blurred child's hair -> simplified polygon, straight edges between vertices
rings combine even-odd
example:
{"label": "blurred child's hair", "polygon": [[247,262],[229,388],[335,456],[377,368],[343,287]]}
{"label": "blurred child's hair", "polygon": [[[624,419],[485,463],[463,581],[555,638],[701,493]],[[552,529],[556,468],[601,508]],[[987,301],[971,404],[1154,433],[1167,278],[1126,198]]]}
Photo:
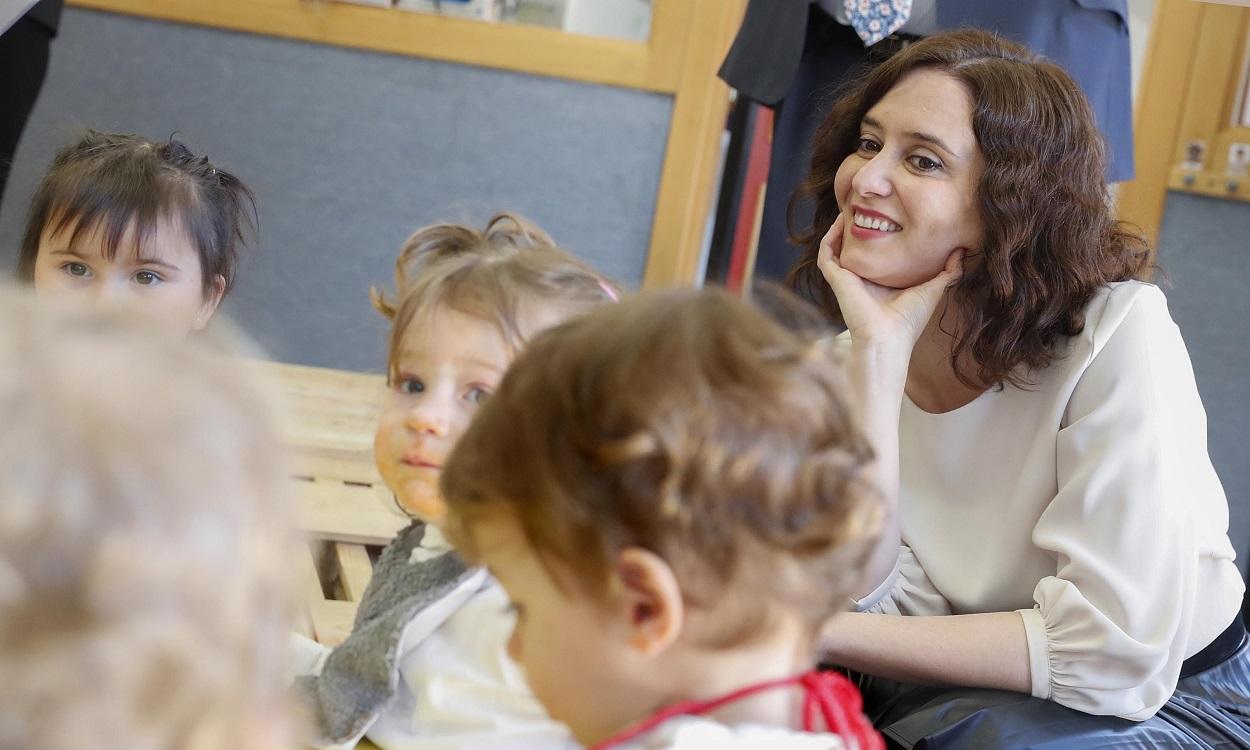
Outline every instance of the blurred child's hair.
{"label": "blurred child's hair", "polygon": [[788,330],[751,304],[720,290],[647,292],[541,334],[530,343],[478,414],[443,469],[441,490],[449,505],[449,533],[470,559],[474,558],[473,525],[485,514],[513,511],[529,544],[554,574],[574,575],[583,594],[603,595],[615,557],[625,547],[641,547],[662,556],[672,567],[691,606],[729,607],[707,645],[735,646],[761,630],[778,602],[795,610],[813,627],[846,606],[882,517],[874,495],[861,476],[872,452],[848,414],[843,374],[828,342]]}
{"label": "blurred child's hair", "polygon": [[286,576],[292,548],[283,467],[267,405],[225,348],[206,349],[221,331],[198,343],[177,340],[123,315],[71,307],[44,308],[14,288],[0,293],[0,411],[5,417],[0,436],[0,676],[0,747],[52,750],[255,748],[263,735],[287,729],[282,693],[292,599]]}
{"label": "blurred child's hair", "polygon": [[18,260],[18,278],[32,281],[42,232],[49,229],[55,234],[72,227],[71,243],[86,232],[103,231],[105,249],[111,261],[131,226],[141,247],[149,241],[159,222],[170,221],[188,234],[199,256],[206,298],[215,287],[217,276],[224,281],[223,292],[229,292],[234,282],[239,247],[245,240],[245,230],[254,230],[257,223],[254,193],[234,175],[215,166],[206,157],[196,156],[179,141],[156,142],[137,135],[105,133],[88,129],[79,140],[59,150],[33,196]]}
{"label": "blurred child's hair", "polygon": [[609,279],[567,251],[559,249],[547,233],[519,216],[503,213],[493,216],[482,231],[451,223],[434,224],[417,231],[403,245],[396,266],[394,298],[375,290],[371,294],[375,307],[392,322],[388,376],[394,378],[402,340],[411,323],[439,304],[495,324],[513,352],[519,351],[530,331],[521,322],[539,309],[552,309],[565,314],[576,314],[602,303],[619,299],[619,291]]}

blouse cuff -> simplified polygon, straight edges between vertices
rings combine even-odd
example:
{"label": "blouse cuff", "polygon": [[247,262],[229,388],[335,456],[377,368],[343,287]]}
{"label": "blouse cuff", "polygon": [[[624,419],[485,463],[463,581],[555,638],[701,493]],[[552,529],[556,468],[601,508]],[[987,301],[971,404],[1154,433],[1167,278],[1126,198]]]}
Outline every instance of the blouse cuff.
{"label": "blouse cuff", "polygon": [[1031,696],[1049,701],[1051,697],[1051,683],[1049,647],[1044,621],[1040,612],[1034,608],[1017,610],[1024,624],[1030,665],[1031,687]]}
{"label": "blouse cuff", "polygon": [[857,612],[864,612],[875,606],[882,600],[887,597],[894,587],[900,575],[902,554],[896,556],[892,569],[882,582],[870,593],[861,599],[852,601],[853,610]]}

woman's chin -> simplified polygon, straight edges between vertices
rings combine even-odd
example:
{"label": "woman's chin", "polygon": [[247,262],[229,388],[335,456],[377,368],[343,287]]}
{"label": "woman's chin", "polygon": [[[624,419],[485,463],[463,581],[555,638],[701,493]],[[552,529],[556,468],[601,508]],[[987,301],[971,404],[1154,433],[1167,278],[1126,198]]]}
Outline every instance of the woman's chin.
{"label": "woman's chin", "polygon": [[872,258],[856,253],[844,253],[840,261],[844,268],[854,273],[862,279],[876,285],[892,289],[905,289],[920,285],[934,278],[941,270],[934,271],[905,268],[884,268],[879,264],[873,264]]}
{"label": "woman's chin", "polygon": [[864,280],[880,286],[894,287],[900,275],[889,270],[881,268],[879,264],[873,263],[873,258],[865,253],[844,251],[840,259],[842,267]]}

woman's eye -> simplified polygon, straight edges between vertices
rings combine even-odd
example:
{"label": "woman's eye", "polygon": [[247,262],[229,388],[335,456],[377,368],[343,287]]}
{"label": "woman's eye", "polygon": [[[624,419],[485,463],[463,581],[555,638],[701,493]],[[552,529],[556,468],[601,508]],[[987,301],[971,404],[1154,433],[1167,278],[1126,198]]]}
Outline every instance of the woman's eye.
{"label": "woman's eye", "polygon": [[68,262],[61,267],[70,275],[75,277],[84,278],[90,276],[90,269],[84,264],[76,262]]}
{"label": "woman's eye", "polygon": [[480,405],[486,401],[490,395],[490,391],[484,388],[476,387],[471,389],[466,395],[466,399],[475,404]]}
{"label": "woman's eye", "polygon": [[926,172],[934,171],[942,168],[942,164],[936,160],[922,155],[918,155],[911,158],[912,163],[919,171]]}
{"label": "woman's eye", "polygon": [[396,388],[400,393],[409,394],[418,394],[424,391],[424,384],[420,381],[414,378],[401,378],[397,383]]}
{"label": "woman's eye", "polygon": [[164,280],[157,274],[150,271],[139,271],[134,275],[134,279],[138,284],[146,286],[154,285]]}
{"label": "woman's eye", "polygon": [[860,152],[875,153],[879,151],[881,147],[875,140],[865,137],[860,137],[858,144],[858,149]]}

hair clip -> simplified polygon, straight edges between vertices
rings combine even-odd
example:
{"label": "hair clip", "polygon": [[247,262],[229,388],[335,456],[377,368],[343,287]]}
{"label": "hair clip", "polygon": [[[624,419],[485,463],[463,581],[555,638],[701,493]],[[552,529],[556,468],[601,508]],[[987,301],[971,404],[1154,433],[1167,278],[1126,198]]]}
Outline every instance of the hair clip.
{"label": "hair clip", "polygon": [[619,296],[606,282],[599,278],[598,284],[604,293],[614,302],[619,302]]}

